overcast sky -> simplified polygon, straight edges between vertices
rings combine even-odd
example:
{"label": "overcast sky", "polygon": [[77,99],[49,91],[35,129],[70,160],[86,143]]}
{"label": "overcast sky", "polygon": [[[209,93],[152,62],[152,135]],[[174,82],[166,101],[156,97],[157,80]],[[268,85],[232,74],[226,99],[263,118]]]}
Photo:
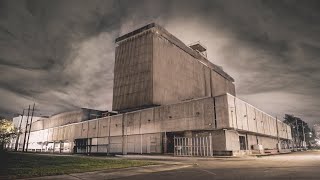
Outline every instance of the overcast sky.
{"label": "overcast sky", "polygon": [[283,1],[236,0],[204,1],[166,1],[162,0],[154,1],[150,0],[142,1],[77,1],[63,0],[47,1],[43,0],[31,1],[0,0],[0,115],[9,116],[19,113],[34,101],[42,116],[82,107],[105,110],[111,109],[115,38],[151,22],[155,22],[163,26],[170,32],[187,44],[200,40],[208,49],[208,57],[210,61],[220,66],[234,78],[238,97],[269,113],[281,119],[285,113],[293,114],[302,118],[309,123],[320,122],[320,90],[320,1],[298,1],[291,0]]}

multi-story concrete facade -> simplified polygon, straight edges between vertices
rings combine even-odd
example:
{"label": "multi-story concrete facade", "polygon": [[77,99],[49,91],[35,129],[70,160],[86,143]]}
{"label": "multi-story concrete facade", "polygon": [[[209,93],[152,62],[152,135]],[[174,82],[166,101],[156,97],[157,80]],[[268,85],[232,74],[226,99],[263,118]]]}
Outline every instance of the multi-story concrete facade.
{"label": "multi-story concrete facade", "polygon": [[40,151],[86,153],[174,153],[178,155],[233,155],[249,153],[261,153],[269,151],[276,151],[289,148],[291,140],[291,130],[289,126],[249,104],[235,97],[234,79],[219,67],[211,63],[204,54],[205,47],[199,44],[189,47],[161,27],[155,24],[150,24],[116,39],[116,50],[114,76],[113,110],[119,112],[119,114],[90,120],[81,113],[70,112],[78,115],[61,114],[43,120],[37,121],[38,125],[32,126],[29,143],[29,149]]}
{"label": "multi-story concrete facade", "polygon": [[165,105],[169,103],[174,103],[201,97],[212,97],[228,93],[235,95],[235,91],[234,80],[220,68],[209,61],[199,53],[185,45],[178,39],[161,27],[155,24],[150,24],[146,26],[116,39],[117,46],[115,56],[113,103],[113,110],[119,111],[123,111],[146,106]]}

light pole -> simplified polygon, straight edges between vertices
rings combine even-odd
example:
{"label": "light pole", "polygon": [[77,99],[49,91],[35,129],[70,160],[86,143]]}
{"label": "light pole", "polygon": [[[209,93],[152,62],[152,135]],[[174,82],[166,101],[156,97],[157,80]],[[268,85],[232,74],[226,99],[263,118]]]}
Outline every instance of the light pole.
{"label": "light pole", "polygon": [[294,148],[297,148],[297,143],[296,145],[297,140],[296,139],[296,134],[298,133],[294,132],[293,134],[293,130],[295,129],[295,126],[291,123],[287,123],[290,125],[291,129],[291,134],[294,141],[294,144],[292,140],[292,144],[293,146],[292,147],[294,151]]}
{"label": "light pole", "polygon": [[26,141],[27,129],[29,117],[30,113],[29,115],[30,111],[30,106],[29,104],[28,110],[28,114],[26,123],[25,130],[24,138],[22,151],[25,151],[25,145]]}
{"label": "light pole", "polygon": [[301,143],[299,131],[298,125],[297,118],[295,118],[296,127],[296,131],[298,139],[299,144],[299,148],[301,148]]}
{"label": "light pole", "polygon": [[15,151],[19,150],[18,149],[18,146],[19,142],[20,134],[22,123],[22,122],[24,115],[24,111],[28,109],[23,109],[23,110],[20,121],[18,130],[17,139],[16,137]]}
{"label": "light pole", "polygon": [[28,138],[26,146],[26,153],[28,151],[29,139],[30,137],[32,124],[34,112],[35,110],[35,102],[33,105],[31,118],[29,128]]}
{"label": "light pole", "polygon": [[303,136],[303,143],[304,141],[303,145],[305,150],[307,149],[306,146],[306,138],[304,128],[305,130],[304,122],[302,122]]}

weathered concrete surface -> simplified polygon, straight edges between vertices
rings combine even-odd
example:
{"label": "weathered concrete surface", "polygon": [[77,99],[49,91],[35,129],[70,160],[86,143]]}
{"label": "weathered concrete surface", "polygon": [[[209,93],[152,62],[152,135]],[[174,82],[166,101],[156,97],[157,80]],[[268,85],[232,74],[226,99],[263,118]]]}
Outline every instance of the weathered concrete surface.
{"label": "weathered concrete surface", "polygon": [[[99,147],[93,147],[91,152],[130,153],[162,153],[163,145],[163,133],[168,132],[174,132],[193,131],[194,135],[199,134],[195,131],[206,131],[212,133],[213,139],[213,151],[231,151],[236,152],[240,151],[239,144],[239,135],[245,136],[247,140],[246,149],[251,150],[253,145],[257,144],[262,144],[264,148],[273,149],[277,149],[277,123],[279,131],[279,137],[283,139],[291,139],[291,132],[288,126],[265,113],[242,101],[228,94],[223,96],[202,98],[173,104],[150,108],[102,118],[79,122],[37,131],[31,132],[29,143],[31,149],[43,149],[42,143],[55,141],[57,146],[54,151],[59,151],[60,141],[66,142],[63,152],[72,152],[74,139],[88,138],[92,138],[92,145],[99,145]],[[107,149],[108,144],[110,148]]]}
{"label": "weathered concrete surface", "polygon": [[252,157],[238,158],[195,158],[177,157],[173,158],[165,156],[123,156],[123,158],[130,159],[140,159],[158,161],[165,163],[168,168],[163,169],[159,166],[155,166],[148,168],[133,168],[103,171],[57,176],[51,176],[36,178],[32,179],[68,179],[72,180],[77,179],[114,179],[116,178],[120,180],[125,179],[135,180],[146,179],[161,180],[163,179],[168,180],[185,179],[183,180],[212,179],[231,179],[240,180],[244,179],[253,180],[304,180],[308,179],[312,180],[316,180],[320,179],[320,173],[318,173],[320,166],[320,151],[306,151],[304,152],[297,152],[289,154],[274,155],[261,157],[261,158]]}
{"label": "weathered concrete surface", "polygon": [[193,165],[177,163],[176,164],[172,163],[164,163],[166,164],[158,165],[153,165],[141,167],[137,167],[121,169],[113,169],[98,171],[89,172],[81,173],[75,173],[66,175],[50,176],[41,177],[35,178],[27,178],[30,180],[34,179],[34,180],[38,179],[53,180],[61,179],[68,180],[92,180],[90,179],[101,180],[113,179],[124,178],[130,178],[130,176],[140,175],[159,172],[177,170],[177,169],[186,168],[191,166]]}
{"label": "weathered concrete surface", "polygon": [[162,28],[157,25],[150,28],[144,28],[138,33],[132,33],[117,43],[115,61],[114,77],[113,110],[120,111],[154,105],[164,105],[202,97],[212,97],[228,93],[235,95],[235,87],[233,83],[233,79],[222,70],[195,51],[188,47],[178,39]]}
{"label": "weathered concrete surface", "polygon": [[[99,117],[102,112],[94,110],[86,109],[58,114],[47,119],[39,120],[33,124],[29,141],[29,149],[48,152],[73,152],[74,142],[77,138],[78,147],[83,147],[87,145],[93,145],[90,152],[117,153],[162,153],[167,141],[166,132],[183,134],[187,130],[190,136],[199,135],[204,132],[207,134],[212,133],[214,140],[212,150],[217,151],[229,151],[236,152],[240,151],[239,142],[239,136],[246,138],[246,150],[253,150],[253,145],[261,144],[266,148],[275,150],[279,139],[285,140],[292,140],[290,127],[258,109],[235,97],[234,79],[220,68],[212,63],[198,52],[190,48],[163,28],[153,23],[116,39],[117,44],[115,56],[113,100],[113,110],[120,110],[122,114],[92,120],[90,115],[95,114]],[[80,148],[80,152],[87,153],[85,148]],[[19,145],[24,141],[20,138]],[[19,119],[14,119],[15,125]]]}
{"label": "weathered concrete surface", "polygon": [[188,168],[162,172],[132,176],[125,178],[119,178],[119,180],[125,179],[136,180],[144,179],[163,180],[161,179],[170,180],[182,179],[187,180],[210,179],[225,180],[229,179],[238,180],[302,180],[316,180],[320,179],[320,175],[319,171],[320,165],[320,151],[308,151],[306,152],[298,152],[289,154],[275,155],[258,158],[235,158],[223,159],[225,158],[216,159],[202,158],[204,159],[191,158],[187,161],[180,160],[184,162],[197,164],[197,166],[192,166]]}
{"label": "weathered concrete surface", "polygon": [[[235,128],[235,129],[248,131],[270,136],[283,138],[284,139],[292,139],[290,126],[264,112],[241,100],[229,94],[218,97],[219,101],[224,107],[221,108],[223,112],[223,119],[227,118],[228,120],[224,123],[228,122],[227,127]],[[228,112],[228,117],[224,117],[226,108]],[[225,106],[227,101],[227,109]]]}

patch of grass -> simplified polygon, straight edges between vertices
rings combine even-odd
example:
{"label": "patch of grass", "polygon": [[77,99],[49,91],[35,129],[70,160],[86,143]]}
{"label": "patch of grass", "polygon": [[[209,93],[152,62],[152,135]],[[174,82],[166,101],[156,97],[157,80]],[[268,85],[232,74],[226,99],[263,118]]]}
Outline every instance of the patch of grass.
{"label": "patch of grass", "polygon": [[7,162],[6,172],[9,178],[21,178],[41,176],[57,175],[84,172],[106,169],[123,168],[141,166],[156,164],[151,162],[138,160],[131,160],[108,158],[101,158],[77,156],[57,156],[38,154],[14,153],[7,153],[5,158]]}

